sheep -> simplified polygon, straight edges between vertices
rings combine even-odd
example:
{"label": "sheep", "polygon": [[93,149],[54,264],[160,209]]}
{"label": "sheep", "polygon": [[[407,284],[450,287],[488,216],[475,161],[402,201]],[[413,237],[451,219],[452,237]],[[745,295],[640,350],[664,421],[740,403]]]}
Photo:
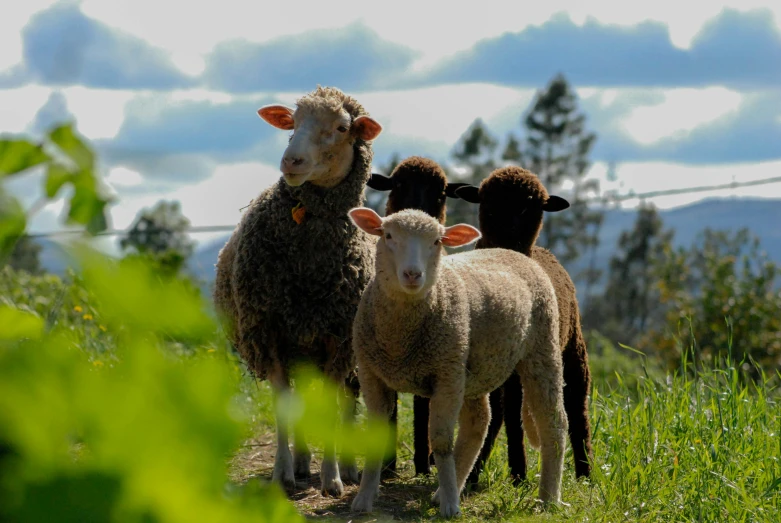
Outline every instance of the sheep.
{"label": "sheep", "polygon": [[[385,212],[386,217],[403,209],[419,209],[434,217],[444,226],[446,219],[446,197],[455,197],[455,191],[468,183],[448,183],[444,169],[434,161],[420,156],[411,156],[400,162],[394,169],[390,176],[374,173],[367,184],[370,188],[380,191],[389,191]],[[429,475],[433,457],[430,450],[428,434],[429,408],[429,398],[413,395],[413,443],[414,455],[413,460],[416,474]],[[383,470],[396,471],[396,454],[394,445],[394,451],[391,457],[383,466]],[[394,410],[390,420],[394,429],[397,424],[397,396],[394,402]]]}
{"label": "sheep", "polygon": [[[282,178],[254,199],[233,234],[219,254],[213,299],[225,322],[227,334],[257,379],[270,380],[277,399],[277,451],[272,478],[290,490],[295,487],[295,475],[309,477],[311,455],[304,439],[294,434],[294,462],[288,447],[288,428],[280,400],[291,393],[290,373],[295,363],[315,364],[332,381],[343,384],[355,367],[350,340],[352,324],[362,292],[373,275],[374,238],[351,226],[346,211],[363,203],[363,187],[371,175],[372,141],[381,133],[382,126],[370,117],[358,101],[333,87],[320,87],[297,100],[295,110],[282,105],[266,105],[257,111],[260,117],[275,128],[293,131],[280,163]],[[321,474],[321,494],[338,496],[344,492],[333,444],[325,445]],[[343,462],[342,476],[357,483],[358,472],[353,461]]]}
{"label": "sheep", "polygon": [[[563,408],[561,355],[558,336],[558,310],[553,286],[544,271],[528,257],[507,249],[474,250],[441,257],[444,246],[456,247],[470,244],[481,237],[478,229],[464,223],[446,227],[420,210],[403,210],[383,219],[369,208],[355,208],[348,213],[353,223],[368,234],[380,236],[375,253],[375,276],[363,293],[353,327],[353,344],[361,389],[370,417],[389,417],[393,409],[393,391],[411,392],[431,399],[430,429],[432,446],[438,471],[439,487],[432,501],[439,504],[444,517],[459,515],[459,495],[480,449],[490,418],[488,393],[500,386],[515,369],[520,373],[541,440],[542,464],[539,496],[546,502],[559,503],[567,420]],[[351,506],[355,512],[371,511],[379,486],[381,461],[368,456],[358,493]],[[458,437],[454,447],[453,438],[456,419],[459,423]]]}
{"label": "sheep", "polygon": [[[590,387],[590,376],[586,343],[583,337],[575,286],[567,272],[551,251],[535,245],[542,226],[544,212],[557,212],[567,208],[570,204],[561,197],[550,195],[536,175],[520,167],[510,166],[495,170],[477,187],[469,185],[460,187],[455,191],[457,196],[471,203],[479,203],[479,224],[483,236],[476,245],[476,249],[503,247],[523,253],[535,260],[549,276],[556,292],[560,320],[560,335],[565,386],[564,391],[564,405],[568,418],[569,436],[573,451],[576,477],[589,477],[591,469],[590,460],[592,456],[590,424],[588,414],[588,395]],[[497,412],[503,409],[508,442],[508,460],[511,473],[516,482],[526,478],[526,461],[521,420],[523,393],[518,377],[514,373],[499,390],[493,392],[490,397],[492,411]],[[468,481],[469,485],[476,485],[483,466],[489,455],[502,423],[502,417],[494,416],[483,447]],[[536,447],[535,433],[527,427],[530,443]],[[530,421],[524,408],[524,422]]]}

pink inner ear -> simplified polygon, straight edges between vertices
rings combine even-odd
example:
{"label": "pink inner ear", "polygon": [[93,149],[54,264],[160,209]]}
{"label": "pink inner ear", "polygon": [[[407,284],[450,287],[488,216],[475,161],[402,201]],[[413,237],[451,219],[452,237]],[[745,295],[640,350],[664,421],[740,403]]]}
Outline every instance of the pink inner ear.
{"label": "pink inner ear", "polygon": [[269,105],[263,107],[258,110],[258,115],[269,124],[279,129],[286,130],[290,130],[294,129],[294,121],[292,117],[294,111],[292,109],[282,105]]}
{"label": "pink inner ear", "polygon": [[356,135],[363,140],[366,141],[374,140],[382,131],[382,127],[378,122],[367,116],[360,116],[354,120],[352,126]]}
{"label": "pink inner ear", "polygon": [[447,246],[454,247],[464,246],[477,240],[481,237],[480,231],[474,227],[466,224],[459,224],[446,228],[442,237],[442,243]]}
{"label": "pink inner ear", "polygon": [[348,215],[355,225],[367,233],[378,236],[382,235],[382,219],[376,212],[369,208],[362,207],[360,208],[355,208],[349,211]]}

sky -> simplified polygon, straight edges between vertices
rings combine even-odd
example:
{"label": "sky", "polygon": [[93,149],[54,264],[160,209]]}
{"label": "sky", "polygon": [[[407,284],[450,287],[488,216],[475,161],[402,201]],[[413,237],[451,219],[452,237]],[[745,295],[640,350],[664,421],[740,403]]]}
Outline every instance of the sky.
{"label": "sky", "polygon": [[[509,132],[522,137],[520,122],[538,90],[559,72],[575,87],[588,129],[597,133],[589,176],[600,180],[601,189],[629,193],[745,181],[781,175],[781,3],[775,0],[618,2],[551,1],[534,5],[483,0],[447,10],[424,2],[279,2],[144,0],[26,0],[4,6],[0,26],[0,132],[37,137],[51,124],[71,118],[99,153],[102,182],[117,200],[110,210],[112,227],[127,228],[140,210],[162,199],[177,199],[193,225],[234,225],[241,219],[241,207],[280,176],[278,165],[288,137],[259,119],[255,110],[268,103],[292,104],[318,84],[336,86],[356,97],[385,130],[374,142],[374,167],[384,165],[393,154],[426,156],[451,166],[453,146],[477,117],[503,145]],[[652,199],[659,208],[670,208],[717,196],[781,198],[781,183]],[[61,229],[62,200],[37,212],[29,227],[33,233]],[[41,192],[40,176],[15,180],[10,188],[30,206]],[[616,180],[606,178],[610,163],[615,165]],[[625,208],[637,205],[637,199],[624,202]],[[206,242],[213,234],[195,238]]]}

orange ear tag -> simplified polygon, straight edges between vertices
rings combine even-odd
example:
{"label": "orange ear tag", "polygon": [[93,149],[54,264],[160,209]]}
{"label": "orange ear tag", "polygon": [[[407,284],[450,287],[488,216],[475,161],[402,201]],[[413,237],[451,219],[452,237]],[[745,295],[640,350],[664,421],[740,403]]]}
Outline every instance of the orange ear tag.
{"label": "orange ear tag", "polygon": [[291,210],[293,220],[298,224],[301,224],[303,221],[305,216],[306,210],[300,202]]}

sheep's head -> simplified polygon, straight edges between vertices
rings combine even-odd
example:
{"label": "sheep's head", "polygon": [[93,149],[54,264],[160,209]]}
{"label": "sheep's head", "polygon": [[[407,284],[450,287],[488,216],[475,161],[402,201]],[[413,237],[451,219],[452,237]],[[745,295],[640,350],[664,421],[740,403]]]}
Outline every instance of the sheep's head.
{"label": "sheep's head", "polygon": [[332,187],[339,184],[349,172],[354,159],[354,146],[357,140],[370,141],[376,138],[382,130],[380,124],[368,116],[359,103],[336,88],[319,88],[297,101],[295,110],[283,105],[267,105],[258,110],[259,116],[271,125],[279,129],[293,131],[280,163],[280,168],[287,183],[292,186],[299,186],[306,182],[323,187]]}
{"label": "sheep's head", "polygon": [[479,223],[484,235],[483,243],[488,247],[503,247],[529,254],[537,239],[542,228],[543,212],[556,212],[569,208],[569,203],[561,197],[550,195],[536,175],[520,167],[510,166],[494,170],[481,184],[479,188],[470,185],[458,188],[455,192],[457,196],[471,203],[479,203]]}
{"label": "sheep's head", "polygon": [[383,218],[370,208],[360,207],[349,211],[350,218],[355,225],[367,233],[381,237],[377,244],[376,259],[376,277],[380,285],[389,292],[424,297],[435,283],[444,246],[457,247],[467,245],[479,239],[481,235],[475,227],[467,224],[461,224],[445,227],[434,218],[422,211],[414,209],[407,209]]}
{"label": "sheep's head", "polygon": [[444,223],[446,218],[446,197],[455,197],[456,189],[467,184],[460,183],[448,184],[445,172],[437,163],[432,160],[417,156],[412,156],[399,163],[389,177],[374,173],[367,184],[370,188],[381,191],[390,191],[386,207],[386,217],[403,209],[419,209],[438,219],[440,223]]}

